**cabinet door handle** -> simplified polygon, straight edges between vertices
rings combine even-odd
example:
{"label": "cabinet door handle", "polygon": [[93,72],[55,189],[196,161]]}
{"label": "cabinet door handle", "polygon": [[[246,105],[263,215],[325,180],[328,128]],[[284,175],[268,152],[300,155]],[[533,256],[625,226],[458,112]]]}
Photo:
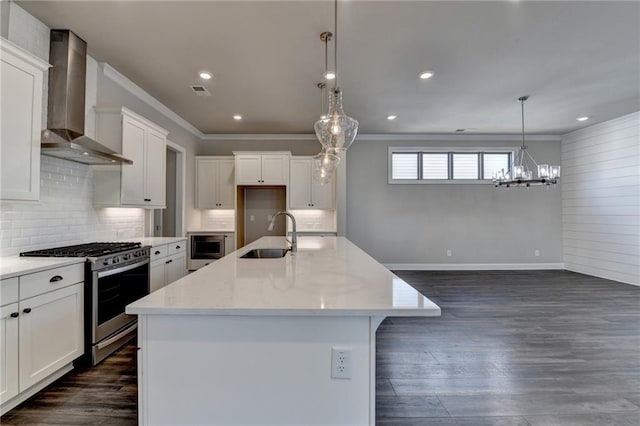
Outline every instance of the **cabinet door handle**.
{"label": "cabinet door handle", "polygon": [[19,312],[14,312],[10,314],[10,317],[13,318],[17,318],[19,316]]}
{"label": "cabinet door handle", "polygon": [[149,202],[152,200],[149,198],[145,198],[144,201]]}
{"label": "cabinet door handle", "polygon": [[23,312],[26,314],[30,313],[32,309],[30,308],[26,308],[22,310],[24,311]]}
{"label": "cabinet door handle", "polygon": [[154,253],[155,255],[159,255],[161,252],[158,250],[157,249]]}
{"label": "cabinet door handle", "polygon": [[182,246],[178,245],[177,244],[176,249],[180,249],[181,247]]}
{"label": "cabinet door handle", "polygon": [[48,281],[51,283],[57,282],[63,280],[63,277],[59,275],[55,275]]}
{"label": "cabinet door handle", "polygon": [[165,262],[167,264],[172,263],[173,260],[169,260]]}

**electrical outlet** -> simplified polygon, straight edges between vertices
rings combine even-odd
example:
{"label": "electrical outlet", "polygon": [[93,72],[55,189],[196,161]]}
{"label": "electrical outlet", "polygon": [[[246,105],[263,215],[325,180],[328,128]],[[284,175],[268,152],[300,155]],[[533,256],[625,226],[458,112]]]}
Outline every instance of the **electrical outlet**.
{"label": "electrical outlet", "polygon": [[534,251],[534,255],[535,257],[539,257],[540,255],[540,250],[536,249]]}
{"label": "electrical outlet", "polygon": [[451,249],[447,249],[446,253],[447,257],[451,257],[452,255],[452,251]]}
{"label": "electrical outlet", "polygon": [[249,219],[251,222],[255,221],[255,217],[254,215],[250,215],[249,218]]}
{"label": "electrical outlet", "polygon": [[352,348],[342,348],[332,347],[331,377],[334,379],[351,379],[351,366]]}

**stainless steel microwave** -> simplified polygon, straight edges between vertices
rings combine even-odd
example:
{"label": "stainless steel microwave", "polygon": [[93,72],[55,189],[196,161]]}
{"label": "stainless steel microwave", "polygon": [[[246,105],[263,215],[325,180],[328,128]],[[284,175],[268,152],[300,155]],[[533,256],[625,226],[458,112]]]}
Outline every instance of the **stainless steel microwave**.
{"label": "stainless steel microwave", "polygon": [[225,234],[203,233],[194,233],[189,235],[189,261],[188,270],[195,270],[209,263],[214,260],[222,258],[225,253]]}

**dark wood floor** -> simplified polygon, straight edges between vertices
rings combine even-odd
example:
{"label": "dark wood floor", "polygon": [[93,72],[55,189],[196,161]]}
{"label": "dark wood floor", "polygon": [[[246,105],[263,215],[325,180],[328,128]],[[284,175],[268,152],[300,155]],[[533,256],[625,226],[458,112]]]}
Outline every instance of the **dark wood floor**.
{"label": "dark wood floor", "polygon": [[[640,288],[563,271],[458,272],[405,272],[396,273],[442,307],[442,318],[387,318],[379,328],[377,351],[377,421],[379,425],[498,426],[532,425],[600,426],[640,424]],[[94,369],[72,373],[0,419],[3,425],[48,424],[127,425],[136,423],[135,347],[130,345]]]}

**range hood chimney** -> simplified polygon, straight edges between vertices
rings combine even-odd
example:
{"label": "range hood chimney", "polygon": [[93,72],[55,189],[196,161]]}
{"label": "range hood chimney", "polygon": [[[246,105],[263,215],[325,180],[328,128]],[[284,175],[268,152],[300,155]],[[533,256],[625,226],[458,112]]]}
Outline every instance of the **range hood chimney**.
{"label": "range hood chimney", "polygon": [[86,57],[87,43],[69,30],[51,30],[50,37],[50,62],[52,66],[49,71],[48,112],[47,129],[42,132],[41,139],[41,154],[90,165],[133,164],[131,160],[125,159],[114,151],[88,137],[84,136],[86,67]]}

